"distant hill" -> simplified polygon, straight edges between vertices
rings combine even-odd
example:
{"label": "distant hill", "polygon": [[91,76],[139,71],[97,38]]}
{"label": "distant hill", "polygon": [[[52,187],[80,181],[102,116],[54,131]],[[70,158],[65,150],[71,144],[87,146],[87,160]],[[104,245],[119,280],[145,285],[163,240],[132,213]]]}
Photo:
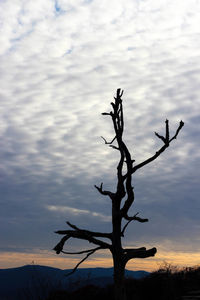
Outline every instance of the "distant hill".
{"label": "distant hill", "polygon": [[[45,299],[50,291],[57,289],[65,289],[71,291],[75,290],[85,285],[93,284],[102,287],[112,283],[113,281],[112,274],[113,276],[113,268],[85,268],[79,269],[73,274],[69,276],[65,276],[73,270],[69,269],[63,270],[59,269],[45,266],[33,265],[27,265],[22,267],[16,268],[4,269],[0,269],[0,299],[5,300],[22,300],[29,299],[34,300]],[[128,277],[138,279],[142,278],[148,275],[150,273],[143,271],[132,271],[126,270],[125,276]]]}

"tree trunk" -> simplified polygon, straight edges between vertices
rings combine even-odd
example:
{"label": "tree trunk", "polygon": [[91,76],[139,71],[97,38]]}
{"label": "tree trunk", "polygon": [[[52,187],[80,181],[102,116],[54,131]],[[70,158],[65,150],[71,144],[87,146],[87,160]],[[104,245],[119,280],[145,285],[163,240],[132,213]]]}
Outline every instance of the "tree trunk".
{"label": "tree trunk", "polygon": [[115,300],[126,300],[125,285],[124,281],[125,269],[125,264],[123,260],[123,250],[121,242],[121,217],[119,213],[120,207],[121,198],[116,197],[112,202],[112,223],[113,227],[112,238],[112,248],[113,264],[114,270],[113,274],[114,284],[114,294]]}
{"label": "tree trunk", "polygon": [[114,263],[114,294],[115,300],[126,300],[127,298],[126,299],[125,281],[125,264],[122,262],[120,257],[113,257]]}

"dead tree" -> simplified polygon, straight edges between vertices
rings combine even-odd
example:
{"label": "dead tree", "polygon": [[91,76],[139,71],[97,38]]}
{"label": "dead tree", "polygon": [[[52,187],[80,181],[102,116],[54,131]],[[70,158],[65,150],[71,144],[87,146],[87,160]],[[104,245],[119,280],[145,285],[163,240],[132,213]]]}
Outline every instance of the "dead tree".
{"label": "dead tree", "polygon": [[[75,267],[71,273],[75,272],[79,265],[87,259],[91,255],[101,249],[107,249],[111,252],[113,259],[114,274],[115,300],[121,300],[126,299],[124,283],[125,266],[129,260],[137,258],[147,258],[155,255],[157,251],[155,247],[147,250],[146,247],[136,248],[122,248],[122,239],[125,234],[125,230],[131,221],[144,222],[148,222],[148,219],[139,217],[137,212],[134,216],[129,216],[129,211],[134,201],[134,189],[132,185],[132,175],[138,170],[156,159],[163,152],[167,149],[172,141],[176,139],[184,124],[181,120],[174,136],[170,137],[169,130],[169,121],[165,120],[165,135],[163,136],[155,132],[155,134],[163,143],[162,147],[153,155],[149,158],[138,164],[135,164],[135,160],[133,160],[129,151],[123,139],[124,125],[124,121],[122,99],[123,91],[118,89],[113,103],[111,101],[112,111],[103,113],[101,114],[103,115],[111,117],[114,129],[114,138],[109,142],[104,138],[102,137],[105,143],[119,152],[119,161],[117,167],[117,178],[116,191],[113,192],[103,189],[103,182],[99,186],[95,185],[95,187],[101,195],[109,197],[112,204],[112,232],[108,233],[96,232],[79,228],[69,222],[66,222],[72,230],[62,230],[56,231],[56,233],[64,236],[54,248],[57,254],[61,253],[70,254],[87,254]],[[71,238],[80,239],[85,240],[97,246],[91,249],[78,252],[67,252],[63,250],[64,244]],[[121,225],[123,220],[125,220],[125,226]]]}

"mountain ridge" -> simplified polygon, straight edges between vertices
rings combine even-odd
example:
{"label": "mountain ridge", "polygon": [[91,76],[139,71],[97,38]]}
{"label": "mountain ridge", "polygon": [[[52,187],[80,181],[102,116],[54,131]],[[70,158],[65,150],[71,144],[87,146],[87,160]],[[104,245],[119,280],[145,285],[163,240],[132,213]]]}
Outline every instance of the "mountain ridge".
{"label": "mountain ridge", "polygon": [[[42,294],[43,299],[48,296],[49,292],[56,289],[63,289],[71,291],[75,290],[86,285],[92,284],[100,287],[104,287],[109,284],[112,284],[113,280],[112,276],[113,274],[113,268],[81,268],[76,270],[76,272],[69,276],[65,276],[70,273],[74,269],[66,269],[64,270],[57,268],[47,266],[35,265],[25,265],[20,267],[4,269],[0,269],[0,299],[4,298],[11,300],[19,300],[27,299],[27,294],[31,295],[32,299],[40,299]],[[142,278],[148,275],[149,273],[145,271],[134,271],[126,270],[125,275],[127,277],[138,279]]]}

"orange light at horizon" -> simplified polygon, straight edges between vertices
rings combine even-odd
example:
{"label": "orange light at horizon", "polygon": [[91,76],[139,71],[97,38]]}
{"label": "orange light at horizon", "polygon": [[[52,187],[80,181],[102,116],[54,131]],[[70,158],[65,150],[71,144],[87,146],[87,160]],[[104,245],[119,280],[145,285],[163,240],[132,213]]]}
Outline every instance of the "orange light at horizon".
{"label": "orange light at horizon", "polygon": [[[70,269],[74,268],[76,264],[81,260],[70,256],[60,256],[54,255],[47,251],[41,251],[37,253],[29,253],[7,252],[2,252],[0,258],[0,268],[12,268],[30,264],[34,262],[34,264],[39,265],[43,265],[63,269]],[[179,268],[186,267],[191,267],[200,264],[200,252],[196,252],[192,253],[188,252],[167,252],[161,251],[154,257],[143,259],[137,259],[129,261],[126,268],[130,270],[143,270],[151,272],[157,270],[162,266],[164,262],[168,263]],[[83,268],[106,267],[112,267],[112,257],[97,257],[99,256],[88,259],[80,266]]]}

